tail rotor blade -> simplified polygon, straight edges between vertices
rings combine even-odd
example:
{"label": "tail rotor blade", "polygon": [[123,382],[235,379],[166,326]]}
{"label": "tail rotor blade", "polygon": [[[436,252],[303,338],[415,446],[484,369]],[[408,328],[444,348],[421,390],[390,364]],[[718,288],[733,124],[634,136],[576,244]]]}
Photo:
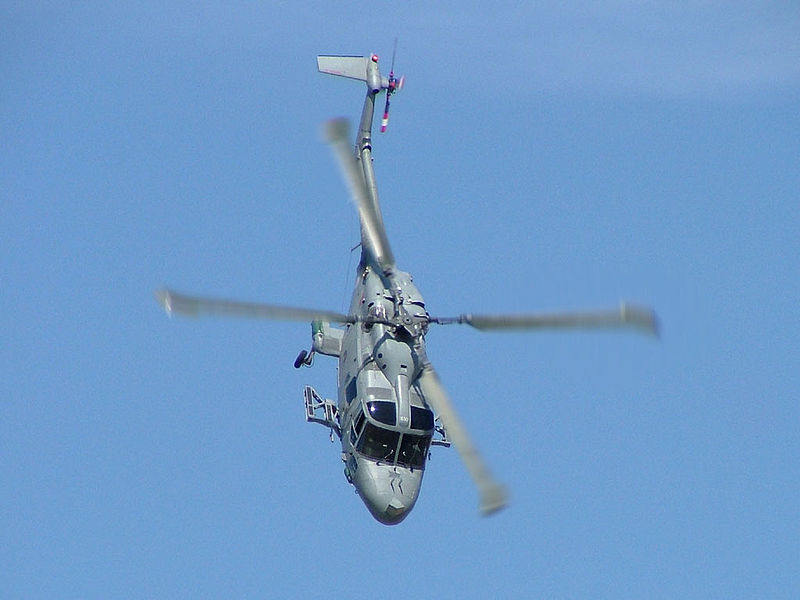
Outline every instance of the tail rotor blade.
{"label": "tail rotor blade", "polygon": [[[391,93],[390,89],[387,89],[386,94],[386,99],[385,108],[381,122],[381,126],[380,129],[381,133],[385,133],[387,129],[389,118],[389,114]],[[391,84],[391,78],[390,80],[390,86]]]}
{"label": "tail rotor blade", "polygon": [[480,497],[480,510],[485,516],[500,510],[506,506],[508,496],[506,488],[496,481],[476,448],[454,408],[432,365],[428,363],[424,368],[422,373],[418,380],[419,386],[426,401],[438,416],[446,429],[447,436],[458,452],[466,468],[478,489]]}
{"label": "tail rotor blade", "polygon": [[389,118],[390,101],[392,94],[401,88],[404,82],[404,78],[402,76],[398,82],[394,75],[394,67],[396,55],[398,38],[395,38],[390,71],[388,78],[388,86],[386,90],[386,101],[380,129],[381,133],[385,133],[387,129]]}

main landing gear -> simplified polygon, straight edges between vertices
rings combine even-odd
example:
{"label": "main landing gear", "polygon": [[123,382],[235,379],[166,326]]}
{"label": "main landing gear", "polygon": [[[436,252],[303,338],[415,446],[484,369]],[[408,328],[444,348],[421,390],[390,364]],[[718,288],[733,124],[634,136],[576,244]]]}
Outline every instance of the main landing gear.
{"label": "main landing gear", "polygon": [[300,352],[294,362],[294,366],[297,370],[303,366],[307,366],[309,367],[312,365],[315,352],[312,349],[310,352],[303,349]]}

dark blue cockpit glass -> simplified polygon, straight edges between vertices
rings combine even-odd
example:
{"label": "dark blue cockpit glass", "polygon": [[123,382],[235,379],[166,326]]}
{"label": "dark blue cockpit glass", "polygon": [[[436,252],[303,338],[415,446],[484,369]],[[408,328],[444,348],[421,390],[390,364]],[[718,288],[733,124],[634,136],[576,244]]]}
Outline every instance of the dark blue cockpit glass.
{"label": "dark blue cockpit glass", "polygon": [[411,428],[419,430],[432,430],[434,427],[434,415],[430,410],[411,406]]}
{"label": "dark blue cockpit glass", "polygon": [[370,416],[374,419],[382,423],[393,426],[396,425],[396,408],[394,402],[378,401],[371,401],[366,403]]}

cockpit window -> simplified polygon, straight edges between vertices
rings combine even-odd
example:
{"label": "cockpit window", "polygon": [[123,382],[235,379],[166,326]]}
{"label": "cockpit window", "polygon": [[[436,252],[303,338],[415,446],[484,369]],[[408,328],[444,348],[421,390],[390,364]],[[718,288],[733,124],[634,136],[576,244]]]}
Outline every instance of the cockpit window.
{"label": "cockpit window", "polygon": [[361,428],[364,422],[365,418],[364,414],[363,413],[359,413],[359,415],[355,422],[354,428],[357,435],[360,434]]}
{"label": "cockpit window", "polygon": [[375,459],[382,462],[394,462],[395,455],[398,443],[399,433],[379,428],[367,422],[358,444],[357,450],[368,457]]}
{"label": "cockpit window", "polygon": [[353,424],[351,428],[351,442],[354,446],[360,433],[365,420],[365,416],[363,412],[360,412],[357,419]]}
{"label": "cockpit window", "polygon": [[434,427],[434,418],[433,414],[430,410],[411,406],[411,426],[413,429],[424,430],[432,430]]}
{"label": "cockpit window", "polygon": [[394,402],[378,401],[371,401],[366,403],[370,416],[376,420],[385,424],[393,426],[396,425],[396,408]]}
{"label": "cockpit window", "polygon": [[417,468],[423,467],[426,459],[431,438],[430,436],[408,434],[404,434],[401,444],[397,462],[402,465]]}

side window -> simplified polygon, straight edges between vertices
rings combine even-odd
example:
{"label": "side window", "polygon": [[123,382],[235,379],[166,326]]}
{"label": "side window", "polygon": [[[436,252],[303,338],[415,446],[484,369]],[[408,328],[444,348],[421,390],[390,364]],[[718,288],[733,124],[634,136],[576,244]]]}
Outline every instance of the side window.
{"label": "side window", "polygon": [[363,412],[359,414],[359,415],[352,425],[350,436],[351,442],[354,446],[361,432],[365,420],[365,416]]}
{"label": "side window", "polygon": [[354,377],[347,386],[345,394],[347,404],[349,405],[356,396],[357,392],[357,381]]}
{"label": "side window", "polygon": [[360,434],[363,424],[365,420],[365,416],[363,412],[361,413],[360,413],[355,423],[355,430],[358,436],[359,433]]}

